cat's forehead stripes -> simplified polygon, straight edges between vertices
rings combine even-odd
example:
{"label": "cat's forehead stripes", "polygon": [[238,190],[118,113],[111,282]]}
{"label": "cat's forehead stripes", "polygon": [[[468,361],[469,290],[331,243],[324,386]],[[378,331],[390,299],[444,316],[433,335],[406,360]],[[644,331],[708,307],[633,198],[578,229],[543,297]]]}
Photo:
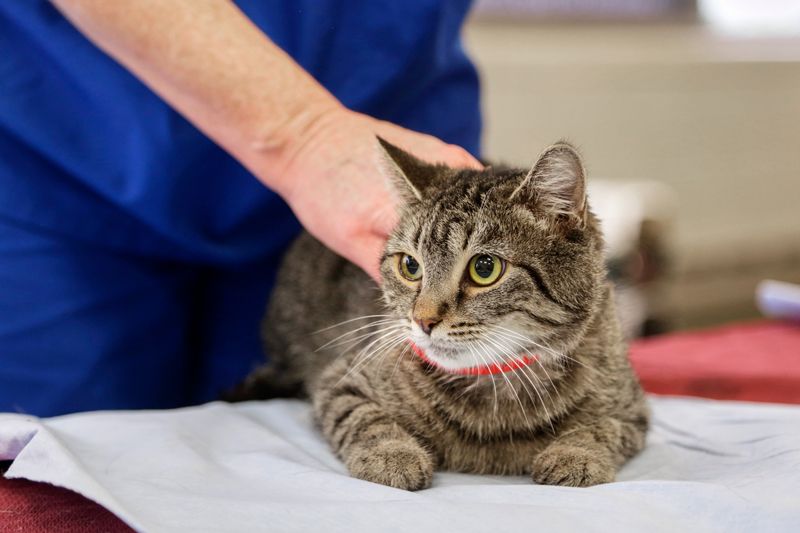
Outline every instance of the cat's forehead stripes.
{"label": "cat's forehead stripes", "polygon": [[418,248],[447,248],[454,254],[466,249],[474,231],[483,222],[481,218],[492,214],[484,209],[497,189],[508,189],[509,195],[511,190],[506,179],[490,179],[471,173],[466,173],[459,178],[454,179],[447,188],[439,191],[420,208],[424,215],[420,232]]}

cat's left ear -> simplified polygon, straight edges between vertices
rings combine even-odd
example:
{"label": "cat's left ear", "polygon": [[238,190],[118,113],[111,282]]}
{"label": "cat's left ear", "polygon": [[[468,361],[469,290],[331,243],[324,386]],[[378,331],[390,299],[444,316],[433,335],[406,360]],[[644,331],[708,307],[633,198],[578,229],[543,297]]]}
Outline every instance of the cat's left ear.
{"label": "cat's left ear", "polygon": [[581,157],[573,146],[566,142],[561,141],[549,147],[542,153],[537,162],[524,178],[511,197],[517,197],[532,203],[536,209],[557,218],[568,219],[583,225],[587,218],[586,174]]}
{"label": "cat's left ear", "polygon": [[425,195],[425,191],[447,167],[426,163],[398,147],[377,136],[380,147],[384,172],[388,177],[392,189],[402,203],[410,203],[421,201]]}

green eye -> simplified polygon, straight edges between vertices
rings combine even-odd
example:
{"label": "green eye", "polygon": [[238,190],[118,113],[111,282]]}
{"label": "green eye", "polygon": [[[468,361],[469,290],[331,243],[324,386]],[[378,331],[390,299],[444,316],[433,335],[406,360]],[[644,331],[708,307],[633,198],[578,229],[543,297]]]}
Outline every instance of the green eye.
{"label": "green eye", "polygon": [[422,268],[415,258],[407,254],[402,254],[399,259],[398,268],[401,276],[410,281],[419,281],[422,277]]}
{"label": "green eye", "polygon": [[502,275],[505,269],[505,262],[496,256],[485,254],[475,256],[470,260],[468,270],[471,281],[477,285],[482,286],[489,286],[496,282]]}

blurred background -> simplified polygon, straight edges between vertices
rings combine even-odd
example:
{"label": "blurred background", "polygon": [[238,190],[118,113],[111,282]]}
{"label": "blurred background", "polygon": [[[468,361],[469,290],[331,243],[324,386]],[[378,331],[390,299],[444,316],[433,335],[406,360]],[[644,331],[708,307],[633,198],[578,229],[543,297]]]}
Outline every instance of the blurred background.
{"label": "blurred background", "polygon": [[484,147],[486,158],[523,166],[533,163],[540,149],[563,137],[580,147],[588,166],[593,206],[604,221],[609,242],[610,268],[620,287],[620,305],[629,336],[700,327],[760,316],[753,299],[757,283],[768,278],[800,283],[800,2],[793,0],[478,0],[465,33],[466,45],[482,73],[485,124]]}

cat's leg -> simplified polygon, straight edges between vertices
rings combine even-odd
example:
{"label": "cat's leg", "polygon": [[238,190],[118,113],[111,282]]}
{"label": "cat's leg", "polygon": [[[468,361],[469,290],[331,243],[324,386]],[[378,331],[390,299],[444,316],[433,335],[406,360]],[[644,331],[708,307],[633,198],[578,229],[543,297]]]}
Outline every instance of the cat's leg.
{"label": "cat's leg", "polygon": [[535,457],[532,467],[532,476],[534,481],[541,484],[584,487],[613,481],[619,467],[643,447],[647,425],[647,416],[643,415],[632,420],[622,421],[612,417],[600,417],[590,421],[586,420],[576,421],[569,425],[543,450]]}
{"label": "cat's leg", "polygon": [[390,413],[375,400],[368,383],[360,375],[338,384],[322,386],[312,396],[316,416],[324,435],[335,451],[344,461],[351,475],[358,478],[406,490],[418,490],[430,486],[434,469],[434,456],[413,436],[396,422]]}

